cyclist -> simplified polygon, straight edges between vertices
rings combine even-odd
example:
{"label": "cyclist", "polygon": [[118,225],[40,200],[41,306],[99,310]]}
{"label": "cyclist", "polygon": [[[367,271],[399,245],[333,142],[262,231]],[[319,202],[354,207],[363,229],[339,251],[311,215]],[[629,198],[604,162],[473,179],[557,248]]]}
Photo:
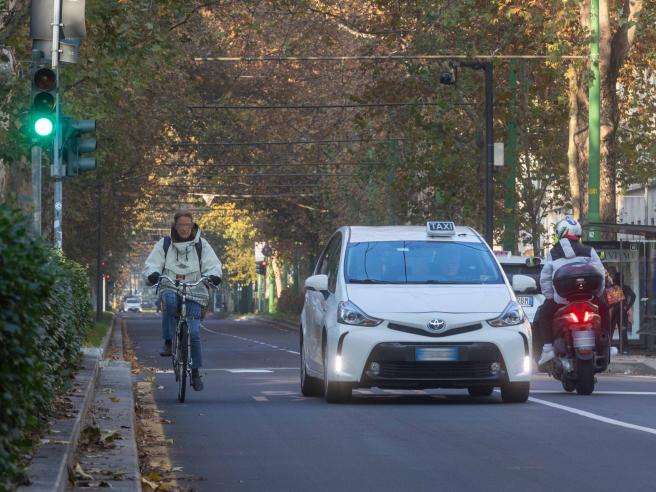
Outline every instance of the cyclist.
{"label": "cyclist", "polygon": [[[211,246],[201,235],[198,225],[194,223],[192,213],[186,210],[180,210],[175,213],[170,235],[159,240],[156,244],[145,262],[144,275],[151,286],[159,282],[161,275],[188,282],[198,281],[202,276],[206,276],[215,286],[221,282],[222,265]],[[201,308],[207,306],[209,299],[208,288],[201,283],[190,290],[187,299],[187,314],[191,343],[192,373],[191,384],[195,391],[203,390],[203,384],[199,372],[202,362],[200,337],[199,333],[201,314]],[[162,305],[162,336],[164,340],[164,347],[160,354],[162,356],[170,356],[172,352],[172,337],[175,333],[175,317],[178,311],[179,300],[175,286],[163,278],[159,289]]]}

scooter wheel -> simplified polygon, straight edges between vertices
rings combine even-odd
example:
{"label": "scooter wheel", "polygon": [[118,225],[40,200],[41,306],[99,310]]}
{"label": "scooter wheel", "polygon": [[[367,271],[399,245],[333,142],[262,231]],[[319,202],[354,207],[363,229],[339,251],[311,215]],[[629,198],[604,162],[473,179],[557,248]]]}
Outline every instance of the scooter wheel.
{"label": "scooter wheel", "polygon": [[562,384],[563,389],[567,392],[573,392],[576,388],[574,384],[569,381],[563,381]]}

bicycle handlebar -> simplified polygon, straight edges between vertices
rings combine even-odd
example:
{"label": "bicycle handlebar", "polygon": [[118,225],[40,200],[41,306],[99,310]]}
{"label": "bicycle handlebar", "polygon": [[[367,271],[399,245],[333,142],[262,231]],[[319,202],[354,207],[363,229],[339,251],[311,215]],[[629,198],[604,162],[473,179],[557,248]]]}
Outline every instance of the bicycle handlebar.
{"label": "bicycle handlebar", "polygon": [[209,277],[205,276],[201,277],[201,279],[195,282],[187,282],[177,279],[172,279],[165,275],[160,275],[158,283],[157,282],[157,287],[159,287],[163,278],[170,282],[176,287],[184,286],[185,287],[194,287],[198,285],[203,282],[211,284],[209,281],[208,283]]}

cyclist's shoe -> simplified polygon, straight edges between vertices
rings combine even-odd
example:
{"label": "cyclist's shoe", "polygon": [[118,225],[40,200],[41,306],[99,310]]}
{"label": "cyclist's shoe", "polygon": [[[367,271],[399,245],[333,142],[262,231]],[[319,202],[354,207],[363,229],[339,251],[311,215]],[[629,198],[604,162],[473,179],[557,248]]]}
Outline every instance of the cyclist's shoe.
{"label": "cyclist's shoe", "polygon": [[192,369],[191,384],[195,391],[199,391],[203,390],[204,386],[198,370],[199,369]]}
{"label": "cyclist's shoe", "polygon": [[167,356],[171,356],[172,354],[172,341],[170,340],[165,340],[165,343],[163,348],[161,352],[160,350],[160,355],[165,357]]}

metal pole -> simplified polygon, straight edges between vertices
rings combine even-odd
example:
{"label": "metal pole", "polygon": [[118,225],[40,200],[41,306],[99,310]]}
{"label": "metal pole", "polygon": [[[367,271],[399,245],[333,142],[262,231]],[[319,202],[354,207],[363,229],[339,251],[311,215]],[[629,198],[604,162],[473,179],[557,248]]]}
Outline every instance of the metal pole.
{"label": "metal pole", "polygon": [[[53,142],[51,175],[55,178],[54,189],[54,243],[57,248],[62,249],[63,243],[62,231],[63,201],[62,178],[62,171],[60,162],[61,136],[60,113],[60,100],[59,91],[57,91],[55,104],[55,137]],[[59,44],[61,17],[61,0],[55,0],[53,3],[53,23],[52,58],[52,67],[57,80],[57,87],[59,87]]]}
{"label": "metal pole", "polygon": [[273,268],[273,262],[268,262],[271,264],[267,268],[268,276],[267,274],[268,280],[268,289],[269,293],[268,306],[268,313],[275,313],[275,284]]}
{"label": "metal pole", "polygon": [[505,227],[504,227],[503,250],[516,253],[515,219],[516,197],[516,169],[517,151],[516,126],[517,60],[513,59],[510,63],[510,72],[509,81],[511,94],[510,109],[510,117],[507,130],[507,147],[506,158],[507,176],[506,181],[504,206],[505,210],[504,217]]}
{"label": "metal pole", "polygon": [[257,311],[261,313],[264,309],[264,284],[263,280],[264,276],[262,274],[258,274],[257,277],[257,282],[258,300]]}
{"label": "metal pole", "polygon": [[32,190],[33,212],[33,233],[36,238],[41,235],[42,194],[42,147],[34,145],[31,150],[32,164]]}
{"label": "metal pole", "polygon": [[102,294],[102,278],[105,277],[101,267],[102,263],[102,202],[101,204],[102,197],[101,193],[102,187],[102,183],[97,183],[96,187],[97,191],[97,250],[96,273],[96,287],[97,291],[96,302],[97,303],[96,310],[96,320],[100,321],[102,317],[103,308],[102,301],[103,303]]}
{"label": "metal pole", "polygon": [[[600,197],[599,193],[600,179],[600,83],[599,60],[599,0],[591,0],[591,68],[593,75],[593,80],[589,89],[589,151],[588,174],[588,191],[589,203],[587,220],[592,223],[600,223]],[[596,228],[588,228],[588,240],[600,241],[600,231]]]}
{"label": "metal pole", "polygon": [[487,156],[486,171],[486,215],[485,238],[489,246],[493,247],[493,212],[494,200],[493,193],[494,145],[493,120],[493,66],[491,62],[484,62],[485,78],[485,105],[486,127],[486,152]]}

